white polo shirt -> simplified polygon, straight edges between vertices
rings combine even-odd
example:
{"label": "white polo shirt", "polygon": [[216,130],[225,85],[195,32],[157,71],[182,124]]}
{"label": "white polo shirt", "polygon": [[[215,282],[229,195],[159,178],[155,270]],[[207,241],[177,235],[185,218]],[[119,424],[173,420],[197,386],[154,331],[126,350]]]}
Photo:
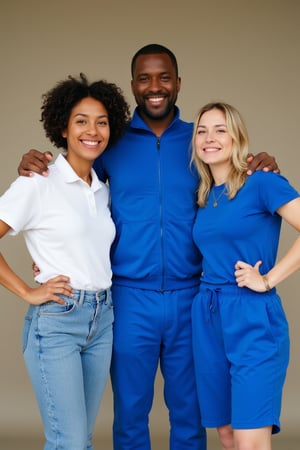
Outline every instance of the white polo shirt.
{"label": "white polo shirt", "polygon": [[110,248],[115,235],[115,229],[109,210],[109,194],[107,186],[100,181],[92,168],[92,182],[91,186],[78,177],[63,155],[59,155],[54,164],[49,167],[49,177],[44,177],[36,174],[32,177],[18,177],[0,199],[0,219],[11,227],[10,234],[14,235],[23,231],[27,247],[33,260],[39,266],[40,273],[35,280],[42,283],[57,275],[65,275],[70,277],[72,287],[78,289],[94,290],[105,289],[111,286]]}

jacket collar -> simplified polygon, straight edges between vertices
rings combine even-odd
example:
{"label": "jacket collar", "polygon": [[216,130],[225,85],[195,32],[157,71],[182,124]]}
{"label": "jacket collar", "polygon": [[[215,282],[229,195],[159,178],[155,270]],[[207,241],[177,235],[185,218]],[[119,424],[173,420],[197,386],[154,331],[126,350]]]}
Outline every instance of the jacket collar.
{"label": "jacket collar", "polygon": [[[131,128],[141,129],[149,131],[153,132],[152,131],[144,121],[141,117],[139,113],[139,109],[137,106],[134,111],[134,112],[130,125]],[[168,129],[173,126],[176,122],[180,120],[180,111],[178,107],[174,105],[175,113],[173,120],[168,127]]]}

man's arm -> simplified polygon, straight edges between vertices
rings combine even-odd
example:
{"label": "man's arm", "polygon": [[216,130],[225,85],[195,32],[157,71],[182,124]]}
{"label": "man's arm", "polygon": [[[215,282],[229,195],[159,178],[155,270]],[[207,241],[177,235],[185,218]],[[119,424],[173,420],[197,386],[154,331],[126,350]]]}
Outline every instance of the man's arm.
{"label": "man's arm", "polygon": [[272,171],[276,173],[280,173],[277,163],[274,157],[265,152],[261,152],[256,155],[250,154],[249,154],[247,158],[248,166],[247,174],[250,175],[256,171],[258,170],[262,170],[266,172]]}
{"label": "man's arm", "polygon": [[[19,175],[26,176],[32,176],[33,173],[38,173],[41,175],[47,176],[48,172],[48,163],[52,160],[53,156],[51,152],[47,151],[43,153],[37,150],[31,149],[30,151],[23,155],[22,159],[19,165],[18,170]],[[249,154],[247,159],[248,163],[248,169],[247,173],[250,175],[257,170],[272,171],[278,173],[280,173],[277,163],[274,157],[265,152],[261,152],[256,155]]]}
{"label": "man's arm", "polygon": [[33,172],[38,173],[41,175],[47,176],[48,172],[48,163],[52,160],[53,156],[51,152],[47,151],[43,153],[37,150],[31,149],[30,151],[23,155],[22,159],[18,168],[19,175],[26,176],[32,176]]}

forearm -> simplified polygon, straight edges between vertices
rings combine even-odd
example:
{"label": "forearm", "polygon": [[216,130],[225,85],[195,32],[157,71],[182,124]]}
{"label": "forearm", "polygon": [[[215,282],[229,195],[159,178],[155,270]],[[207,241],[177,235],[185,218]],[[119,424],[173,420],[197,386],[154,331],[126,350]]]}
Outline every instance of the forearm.
{"label": "forearm", "polygon": [[298,237],[292,246],[280,261],[266,274],[269,284],[271,288],[276,286],[287,278],[299,269],[300,269],[300,237]]}
{"label": "forearm", "polygon": [[32,288],[28,285],[19,277],[14,273],[0,253],[0,284],[30,304],[39,305],[50,301],[54,301],[65,306],[65,300],[60,295],[71,297],[73,294],[73,290],[69,283],[70,283],[70,277],[63,275],[58,275],[50,279],[46,282],[42,284]]}
{"label": "forearm", "polygon": [[23,299],[25,299],[28,292],[30,288],[10,267],[0,252],[0,284],[14,294]]}

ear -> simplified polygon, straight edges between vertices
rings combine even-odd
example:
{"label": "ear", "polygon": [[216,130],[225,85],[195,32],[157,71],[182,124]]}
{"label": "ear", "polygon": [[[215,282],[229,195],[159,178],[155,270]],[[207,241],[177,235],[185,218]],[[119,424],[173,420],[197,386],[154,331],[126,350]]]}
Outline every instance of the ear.
{"label": "ear", "polygon": [[67,138],[67,130],[66,129],[61,132],[63,133],[61,133],[63,138]]}
{"label": "ear", "polygon": [[179,92],[181,87],[181,79],[179,76],[177,79],[177,92]]}

